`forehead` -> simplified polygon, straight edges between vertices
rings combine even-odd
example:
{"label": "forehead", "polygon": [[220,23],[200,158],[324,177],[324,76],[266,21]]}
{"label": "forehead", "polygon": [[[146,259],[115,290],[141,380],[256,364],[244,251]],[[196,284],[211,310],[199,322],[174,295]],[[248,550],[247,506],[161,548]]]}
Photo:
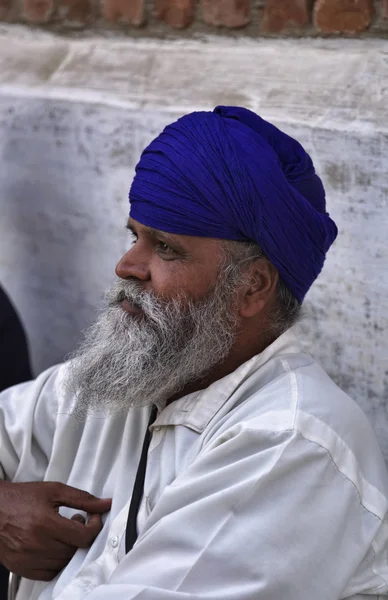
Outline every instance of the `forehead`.
{"label": "forehead", "polygon": [[172,233],[147,226],[129,217],[127,227],[138,236],[145,235],[155,238],[159,238],[179,245],[187,249],[193,250],[216,251],[221,250],[223,246],[223,241],[219,239],[213,238]]}
{"label": "forehead", "polygon": [[159,237],[163,236],[165,239],[169,238],[169,239],[178,241],[180,239],[191,237],[177,234],[173,234],[168,232],[151,227],[145,225],[137,221],[130,217],[127,222],[127,227],[134,233],[138,235],[141,234],[146,234],[152,237]]}

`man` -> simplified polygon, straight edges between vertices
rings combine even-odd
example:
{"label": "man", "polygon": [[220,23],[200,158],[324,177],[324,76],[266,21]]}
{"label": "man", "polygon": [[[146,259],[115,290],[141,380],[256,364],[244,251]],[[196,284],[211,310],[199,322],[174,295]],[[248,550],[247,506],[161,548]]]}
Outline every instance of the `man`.
{"label": "man", "polygon": [[0,391],[18,383],[31,379],[31,373],[26,336],[22,324],[16,311],[4,290],[0,286],[0,359],[2,367],[0,373]]}
{"label": "man", "polygon": [[[0,287],[0,363],[2,367],[0,371],[0,391],[18,383],[31,379],[32,376],[30,367],[27,342],[23,326],[16,311],[7,295],[5,291]],[[7,596],[8,580],[9,574],[4,567],[0,564],[0,600],[6,600]]]}
{"label": "man", "polygon": [[297,142],[243,108],[219,107],[212,113],[192,113],[172,124],[143,152],[130,193],[131,209],[128,226],[134,234],[134,243],[115,268],[118,278],[108,296],[108,303],[69,364],[47,370],[36,379],[1,395],[1,463],[6,481],[0,485],[0,557],[11,570],[23,576],[17,599],[114,600],[301,600],[376,599],[388,597],[388,476],[377,442],[363,413],[302,350],[290,327],[296,320],[305,295],[322,268],[327,251],[337,235],[336,227],[326,211],[324,189],[309,157]]}

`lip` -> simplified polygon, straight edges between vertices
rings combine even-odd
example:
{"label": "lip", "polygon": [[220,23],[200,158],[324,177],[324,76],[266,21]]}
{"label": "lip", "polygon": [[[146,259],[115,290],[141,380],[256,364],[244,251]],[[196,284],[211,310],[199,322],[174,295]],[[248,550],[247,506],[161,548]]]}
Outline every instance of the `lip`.
{"label": "lip", "polygon": [[126,312],[131,315],[134,316],[139,316],[144,314],[142,310],[138,307],[134,306],[126,299],[125,299],[120,302],[120,304],[121,308]]}

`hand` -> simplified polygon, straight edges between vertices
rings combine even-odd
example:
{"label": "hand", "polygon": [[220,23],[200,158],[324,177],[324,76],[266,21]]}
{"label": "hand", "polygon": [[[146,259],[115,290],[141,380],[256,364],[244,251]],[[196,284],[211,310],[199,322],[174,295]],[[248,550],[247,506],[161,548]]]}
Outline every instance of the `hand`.
{"label": "hand", "polygon": [[[51,482],[12,483],[0,481],[0,562],[13,573],[34,580],[50,581],[67,565],[78,548],[88,548],[102,529],[101,513],[109,511],[111,507],[111,499],[100,499],[84,491],[61,483]],[[86,524],[82,515],[76,515],[71,519],[64,518],[59,513],[60,505],[85,511],[91,514]]]}

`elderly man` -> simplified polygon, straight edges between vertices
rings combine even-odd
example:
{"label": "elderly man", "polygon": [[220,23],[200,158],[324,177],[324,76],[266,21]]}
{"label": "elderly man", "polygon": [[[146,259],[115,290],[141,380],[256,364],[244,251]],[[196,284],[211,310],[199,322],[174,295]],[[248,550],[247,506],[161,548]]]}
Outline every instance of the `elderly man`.
{"label": "elderly man", "polygon": [[[0,362],[1,366],[0,375],[0,391],[12,385],[31,379],[31,372],[26,335],[21,321],[11,301],[3,288],[0,285]],[[8,573],[0,563],[0,600],[7,600]]]}
{"label": "elderly man", "polygon": [[0,561],[22,577],[17,600],[187,600],[312,600],[367,599],[388,597],[388,476],[377,442],[363,413],[303,350],[290,327],[298,316],[305,294],[320,272],[338,230],[326,211],[324,190],[310,159],[300,144],[254,114],[242,108],[218,107],[215,111],[189,114],[169,126],[142,154],[130,192],[131,210],[128,224],[135,241],[116,268],[118,278],[108,295],[108,303],[69,363],[46,371],[36,381],[7,390],[0,398],[1,463],[5,480],[0,486]]}

